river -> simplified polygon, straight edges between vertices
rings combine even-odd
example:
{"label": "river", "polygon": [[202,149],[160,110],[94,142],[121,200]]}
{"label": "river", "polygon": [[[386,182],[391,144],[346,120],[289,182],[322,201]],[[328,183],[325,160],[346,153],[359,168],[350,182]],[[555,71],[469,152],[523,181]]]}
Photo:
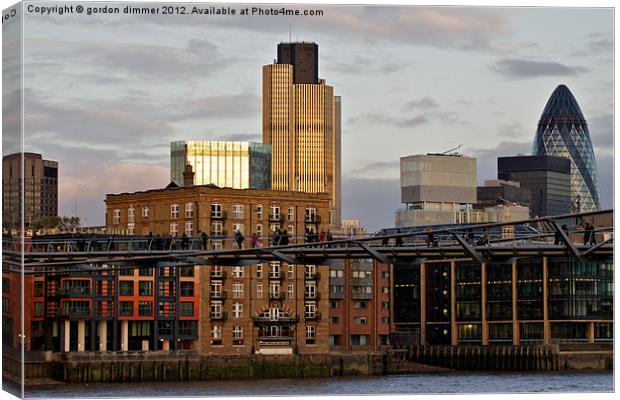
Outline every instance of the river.
{"label": "river", "polygon": [[27,390],[26,397],[54,397],[58,398],[89,397],[123,397],[136,396],[140,397],[213,396],[318,395],[397,394],[479,393],[530,393],[553,392],[613,392],[613,374],[609,372],[513,373],[452,373],[378,376],[340,377],[325,379],[286,379],[238,381],[162,382],[153,384],[145,383],[102,384],[73,384]]}

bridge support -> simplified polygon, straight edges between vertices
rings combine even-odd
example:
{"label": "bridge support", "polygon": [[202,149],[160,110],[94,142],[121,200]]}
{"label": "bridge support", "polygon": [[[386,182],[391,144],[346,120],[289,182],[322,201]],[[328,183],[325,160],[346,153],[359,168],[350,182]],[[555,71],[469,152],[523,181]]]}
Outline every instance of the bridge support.
{"label": "bridge support", "polygon": [[63,351],[65,352],[69,352],[70,350],[70,320],[65,320],[64,322],[63,335],[64,333]]}
{"label": "bridge support", "polygon": [[128,325],[129,321],[123,320],[125,321],[121,321],[121,351],[128,351],[128,340],[129,332]]}
{"label": "bridge support", "polygon": [[487,318],[487,306],[486,308],[487,300],[486,288],[487,276],[487,263],[481,263],[481,307],[482,341],[482,345],[489,345],[489,330]]}
{"label": "bridge support", "polygon": [[99,321],[98,326],[99,347],[99,351],[103,352],[107,351],[107,321]]}
{"label": "bridge support", "polygon": [[517,346],[520,342],[520,332],[518,320],[518,310],[517,306],[518,296],[518,290],[517,281],[518,277],[517,272],[517,262],[513,260],[512,267],[512,316],[513,338],[513,345]]}
{"label": "bridge support", "polygon": [[549,320],[548,315],[548,257],[543,257],[543,269],[542,273],[543,285],[543,329],[544,345],[551,345],[551,333]]}
{"label": "bridge support", "polygon": [[420,269],[420,334],[419,345],[426,345],[426,263],[421,263],[419,267]]}
{"label": "bridge support", "polygon": [[80,319],[77,323],[77,333],[78,337],[77,346],[77,351],[80,352],[84,352],[85,350],[85,321]]}
{"label": "bridge support", "polygon": [[456,323],[456,262],[451,260],[450,265],[450,315],[451,337],[451,344],[454,346],[458,345],[458,327]]}

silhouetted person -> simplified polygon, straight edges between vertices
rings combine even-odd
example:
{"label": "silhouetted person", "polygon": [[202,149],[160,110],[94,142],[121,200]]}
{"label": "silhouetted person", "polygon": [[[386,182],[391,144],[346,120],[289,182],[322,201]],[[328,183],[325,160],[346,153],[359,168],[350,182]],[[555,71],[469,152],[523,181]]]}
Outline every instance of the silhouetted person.
{"label": "silhouetted person", "polygon": [[288,245],[289,243],[289,236],[287,230],[284,230],[281,236],[280,245]]}
{"label": "silhouetted person", "polygon": [[470,230],[467,234],[467,242],[473,245],[474,243],[475,245],[475,235],[473,231],[474,230]]}
{"label": "silhouetted person", "polygon": [[381,235],[383,236],[381,245],[384,246],[388,246],[389,238],[387,236],[387,232],[383,231],[382,231]]}
{"label": "silhouetted person", "polygon": [[244,237],[240,231],[241,230],[237,230],[234,235],[234,239],[239,249],[242,249],[243,245]]}
{"label": "silhouetted person", "polygon": [[258,247],[258,237],[256,233],[254,231],[251,236],[251,247],[254,248]]}
{"label": "silhouetted person", "polygon": [[[589,223],[587,223],[585,228],[584,243],[584,244],[595,245],[596,245],[596,242],[595,229],[593,225]],[[587,244],[586,241],[586,236],[587,238]]]}
{"label": "silhouetted person", "polygon": [[485,246],[489,244],[489,236],[487,232],[486,228],[485,228],[477,244]]}
{"label": "silhouetted person", "polygon": [[[403,238],[400,236],[399,236],[395,238],[395,246],[402,246],[403,244]],[[400,232],[400,230],[398,228],[396,232],[398,235]]]}
{"label": "silhouetted person", "polygon": [[201,238],[202,250],[208,250],[208,245],[209,237],[207,233],[205,232],[201,232]]}
{"label": "silhouetted person", "polygon": [[187,233],[183,233],[181,243],[181,247],[184,251],[185,250],[189,248],[189,239],[186,234]]}

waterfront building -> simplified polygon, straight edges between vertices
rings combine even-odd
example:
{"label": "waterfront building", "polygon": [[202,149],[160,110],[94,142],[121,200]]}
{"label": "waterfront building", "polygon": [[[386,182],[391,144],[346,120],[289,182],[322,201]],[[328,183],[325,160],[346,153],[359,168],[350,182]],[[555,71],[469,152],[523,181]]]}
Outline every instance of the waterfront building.
{"label": "waterfront building", "polygon": [[538,156],[549,155],[570,159],[571,188],[571,212],[583,212],[596,210],[600,208],[598,175],[596,162],[587,124],[579,105],[571,91],[564,85],[559,85],[554,91],[547,102],[539,120],[533,147],[533,154]]}
{"label": "waterfront building", "polygon": [[[3,156],[2,178],[3,192],[3,227],[10,229],[19,229],[23,221],[24,227],[29,228],[34,223],[46,217],[58,216],[58,165],[57,161],[44,160],[41,154],[25,152],[12,154]],[[23,216],[21,210],[22,204],[24,209]]]}
{"label": "waterfront building", "polygon": [[498,179],[519,182],[520,187],[531,191],[531,217],[542,216],[563,215],[576,210],[571,210],[571,161],[565,158],[550,156],[516,156],[512,157],[498,157]]}
{"label": "waterfront building", "polygon": [[340,170],[341,160],[340,149],[341,99],[334,95],[334,88],[326,84],[326,80],[318,78],[318,46],[314,43],[281,43],[278,47],[278,59],[272,64],[263,66],[262,134],[263,143],[272,145],[272,187],[276,190],[290,190],[311,193],[329,193],[331,201],[330,206],[329,224],[333,227],[339,226],[341,214],[341,183]]}
{"label": "waterfront building", "polygon": [[521,187],[520,183],[516,181],[508,181],[500,179],[496,180],[485,180],[485,186],[477,186],[477,202],[474,207],[477,209],[509,204],[530,207],[531,203],[531,190],[526,188]]}
{"label": "waterfront building", "polygon": [[[329,326],[328,289],[329,268],[322,265],[292,265],[279,261],[245,266],[197,266],[200,291],[200,308],[197,303],[193,310],[199,317],[199,334],[197,347],[202,354],[250,354],[257,352],[263,354],[324,353],[328,351]],[[280,229],[290,234],[290,244],[303,242],[306,230],[320,231],[328,229],[329,197],[325,192],[312,194],[290,191],[218,188],[210,186],[190,186],[191,172],[185,173],[186,186],[106,196],[107,225],[112,228],[127,228],[140,235],[162,235],[196,237],[199,231],[208,233],[210,247],[214,249],[233,248],[233,232],[240,232],[245,236],[244,247],[252,246],[251,234],[257,234],[257,246],[271,246],[272,232]]]}
{"label": "waterfront building", "polygon": [[171,180],[179,186],[184,186],[183,175],[186,165],[191,165],[194,172],[194,178],[192,184],[197,185],[213,184],[219,187],[228,187],[236,189],[271,189],[271,146],[262,143],[229,141],[175,141],[170,144],[170,172]]}
{"label": "waterfront building", "polygon": [[397,261],[393,266],[394,280],[392,340],[396,344],[489,345],[547,345],[557,343],[596,343],[613,341],[613,261],[582,261],[561,257],[533,257],[519,259],[504,263],[473,263],[469,261],[449,260],[438,262]]}

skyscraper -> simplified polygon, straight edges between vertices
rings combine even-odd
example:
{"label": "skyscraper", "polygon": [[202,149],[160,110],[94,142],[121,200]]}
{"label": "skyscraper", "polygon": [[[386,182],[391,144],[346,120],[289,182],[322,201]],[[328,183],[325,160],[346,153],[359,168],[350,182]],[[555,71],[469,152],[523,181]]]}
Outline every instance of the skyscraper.
{"label": "skyscraper", "polygon": [[3,226],[9,228],[18,228],[21,224],[21,206],[23,201],[24,212],[23,222],[25,227],[31,227],[33,223],[43,218],[58,215],[58,163],[54,161],[44,160],[41,154],[24,152],[7,155],[3,157],[3,174],[2,178],[3,190]]}
{"label": "skyscraper", "polygon": [[276,64],[263,66],[263,143],[272,145],[272,188],[276,190],[289,190],[313,193],[328,192],[331,198],[330,221],[331,226],[338,226],[340,218],[340,98],[334,95],[334,88],[326,84],[325,80],[318,78],[318,46],[314,43],[281,43],[278,47],[278,58]]}
{"label": "skyscraper", "polygon": [[583,212],[597,210],[600,206],[599,198],[598,177],[597,167],[587,124],[578,103],[569,89],[564,85],[559,85],[550,96],[539,121],[533,148],[533,155],[549,155],[567,158],[571,160],[571,212]]}
{"label": "skyscraper", "polygon": [[228,187],[236,189],[271,189],[271,146],[260,143],[229,141],[176,141],[171,143],[171,151],[170,168],[171,180],[180,186],[184,186],[183,173],[186,165],[191,165],[194,173],[193,184],[198,185],[213,184],[220,187]]}

